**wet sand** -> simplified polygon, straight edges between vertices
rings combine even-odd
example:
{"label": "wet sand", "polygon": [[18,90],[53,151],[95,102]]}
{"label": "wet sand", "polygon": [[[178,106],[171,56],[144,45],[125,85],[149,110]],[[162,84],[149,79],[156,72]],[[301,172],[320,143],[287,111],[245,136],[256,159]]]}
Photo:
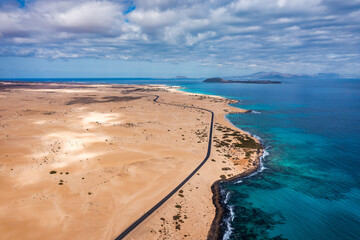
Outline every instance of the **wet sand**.
{"label": "wet sand", "polygon": [[[225,120],[224,114],[245,111],[228,106],[229,100],[218,97],[184,93],[170,87],[137,85],[101,85],[38,83],[0,83],[0,185],[2,190],[0,197],[0,235],[5,239],[113,239],[181,182],[203,159],[207,150],[207,137],[210,125],[210,114],[204,111],[153,102],[154,95],[159,95],[159,102],[198,106],[212,110],[215,114],[214,142],[210,159],[179,193],[168,201],[142,224],[127,236],[128,239],[206,239],[215,214],[211,189],[212,184],[219,179],[232,177],[255,168],[260,153],[242,145],[232,146],[238,137],[247,134],[235,129]],[[245,137],[244,142],[250,142]]]}

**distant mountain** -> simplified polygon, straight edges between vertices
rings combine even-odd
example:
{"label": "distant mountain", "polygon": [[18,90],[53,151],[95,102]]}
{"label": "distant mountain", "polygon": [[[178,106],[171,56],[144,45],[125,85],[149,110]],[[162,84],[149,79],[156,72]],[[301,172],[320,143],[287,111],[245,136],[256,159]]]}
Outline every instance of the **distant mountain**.
{"label": "distant mountain", "polygon": [[279,81],[261,80],[227,80],[220,78],[209,78],[205,80],[202,82],[213,83],[238,83],[255,84],[278,84],[282,83]]}
{"label": "distant mountain", "polygon": [[310,75],[302,74],[294,74],[275,72],[259,72],[248,75],[238,76],[229,77],[229,78],[236,79],[286,79],[301,78],[310,77]]}
{"label": "distant mountain", "polygon": [[314,76],[314,77],[323,78],[340,78],[340,75],[337,73],[319,73],[315,75]]}
{"label": "distant mountain", "polygon": [[225,79],[244,80],[270,80],[275,79],[279,80],[284,79],[305,79],[303,78],[310,79],[329,79],[348,78],[359,78],[360,76],[355,74],[349,74],[341,75],[337,73],[321,73],[309,75],[310,74],[292,74],[288,73],[272,72],[259,72],[248,75],[238,76],[224,77]]}

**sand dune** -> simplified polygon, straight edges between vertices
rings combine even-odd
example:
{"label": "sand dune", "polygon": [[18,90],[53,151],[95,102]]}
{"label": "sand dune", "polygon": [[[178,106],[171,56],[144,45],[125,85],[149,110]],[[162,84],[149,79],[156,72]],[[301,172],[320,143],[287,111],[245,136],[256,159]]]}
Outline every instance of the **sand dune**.
{"label": "sand dune", "polygon": [[[173,88],[160,86],[109,85],[43,84],[17,84],[6,83],[2,85],[0,112],[0,188],[0,234],[2,239],[112,239],[168,193],[192,171],[204,157],[207,147],[206,133],[209,129],[209,114],[203,111],[152,102],[155,94],[160,96],[161,102],[201,106],[215,110],[217,124],[228,126],[223,117],[225,113],[236,109],[228,106],[226,99],[184,94]],[[225,166],[232,169],[226,173],[230,176],[246,170],[247,159],[235,167],[234,160],[224,157],[224,153],[213,151],[211,158],[216,158],[216,162],[208,162],[197,176],[184,188],[184,196],[171,199],[163,207],[141,226],[128,236],[129,239],[182,239],[184,235],[191,234],[191,239],[204,239],[214,216],[214,207],[211,201],[210,185],[223,174]],[[172,219],[180,210],[188,212],[179,229]],[[172,206],[179,203],[183,206],[182,210]]]}

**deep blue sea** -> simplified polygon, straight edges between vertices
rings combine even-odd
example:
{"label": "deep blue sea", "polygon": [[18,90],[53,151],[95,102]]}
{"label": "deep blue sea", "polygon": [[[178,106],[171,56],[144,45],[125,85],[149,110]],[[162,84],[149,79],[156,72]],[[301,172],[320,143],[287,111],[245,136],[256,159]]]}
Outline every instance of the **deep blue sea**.
{"label": "deep blue sea", "polygon": [[263,161],[264,170],[252,176],[236,182],[222,184],[227,210],[224,226],[226,230],[224,238],[229,239],[282,239],[303,240],[314,239],[335,240],[360,239],[360,79],[310,79],[282,80],[283,84],[266,85],[254,84],[228,84],[202,83],[202,79],[116,79],[104,80],[77,79],[74,81],[97,82],[180,85],[187,88],[186,91],[219,95],[238,100],[237,107],[254,110],[251,114],[234,114],[226,116],[234,125],[260,138],[269,154]]}

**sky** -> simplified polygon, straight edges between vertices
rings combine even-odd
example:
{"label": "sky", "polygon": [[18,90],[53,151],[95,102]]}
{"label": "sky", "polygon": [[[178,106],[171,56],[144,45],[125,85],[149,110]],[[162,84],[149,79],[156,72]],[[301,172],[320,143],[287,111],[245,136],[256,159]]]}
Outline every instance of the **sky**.
{"label": "sky", "polygon": [[74,1],[64,0],[0,0],[0,78],[81,77],[172,77],[179,75],[193,77],[234,76],[263,71],[271,71],[314,74],[321,72],[335,72],[343,74],[360,74],[360,0],[161,0],[112,0],[100,1],[78,0]]}

